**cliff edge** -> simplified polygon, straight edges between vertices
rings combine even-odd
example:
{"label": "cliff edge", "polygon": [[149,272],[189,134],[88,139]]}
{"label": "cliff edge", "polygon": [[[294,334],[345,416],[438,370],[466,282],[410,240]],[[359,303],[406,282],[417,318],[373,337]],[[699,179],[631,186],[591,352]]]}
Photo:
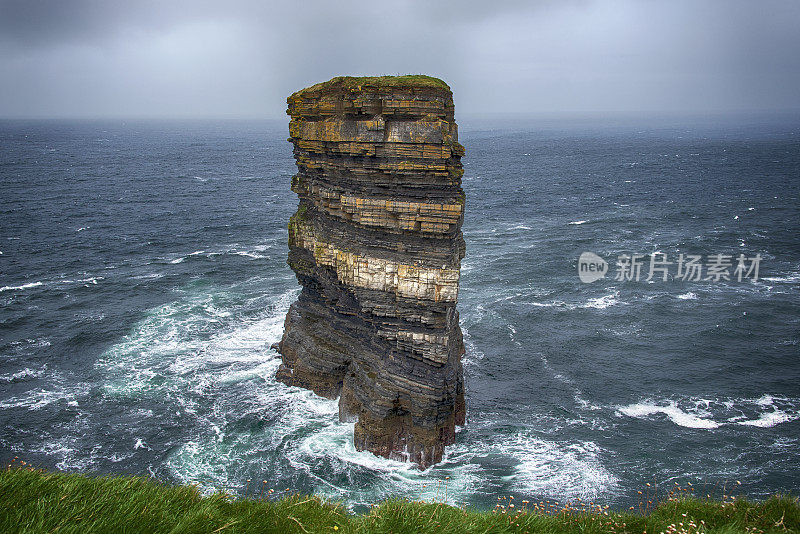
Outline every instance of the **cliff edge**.
{"label": "cliff edge", "polygon": [[456,308],[461,261],[465,248],[461,230],[465,197],[461,187],[463,147],[458,142],[452,93],[445,82],[428,76],[342,77],[306,88],[288,97],[289,130],[298,169],[290,187],[300,197],[298,209],[289,222],[289,263],[303,289],[286,316],[284,336],[277,346],[283,360],[276,377],[286,384],[303,387],[329,398],[339,397],[340,420],[355,420],[355,448],[390,458],[414,462],[423,469],[441,460],[445,446],[454,443],[456,425],[464,425],[465,409],[461,359],[464,347]]}

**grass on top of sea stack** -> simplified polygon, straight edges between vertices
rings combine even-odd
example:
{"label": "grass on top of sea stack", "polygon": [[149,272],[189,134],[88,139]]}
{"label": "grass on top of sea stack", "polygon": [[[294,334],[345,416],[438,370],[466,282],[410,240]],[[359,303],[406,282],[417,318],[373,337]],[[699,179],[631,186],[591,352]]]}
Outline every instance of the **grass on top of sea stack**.
{"label": "grass on top of sea stack", "polygon": [[327,91],[343,91],[360,89],[364,87],[385,88],[429,88],[450,91],[449,85],[439,78],[418,74],[416,75],[384,76],[339,76],[325,82],[319,83],[296,92],[292,97]]}
{"label": "grass on top of sea stack", "polygon": [[224,493],[203,497],[194,486],[167,486],[141,477],[94,477],[10,466],[0,472],[0,533],[115,533],[119,532],[176,533],[373,533],[421,533],[520,532],[553,533],[657,533],[674,534],[719,533],[773,533],[800,532],[800,505],[796,498],[774,497],[760,504],[738,499],[718,501],[683,496],[667,499],[646,514],[610,512],[604,507],[578,509],[567,506],[550,511],[536,505],[534,510],[507,498],[492,511],[476,511],[435,503],[390,500],[373,507],[368,514],[350,514],[343,506],[314,497],[294,495],[275,500],[261,499],[236,499]]}

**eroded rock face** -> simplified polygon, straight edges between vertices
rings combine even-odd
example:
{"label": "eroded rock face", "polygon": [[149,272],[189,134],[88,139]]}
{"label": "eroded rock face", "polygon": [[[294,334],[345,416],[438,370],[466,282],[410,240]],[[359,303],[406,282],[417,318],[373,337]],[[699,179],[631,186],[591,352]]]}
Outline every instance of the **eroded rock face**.
{"label": "eroded rock face", "polygon": [[287,384],[303,387],[329,398],[339,397],[340,419],[355,420],[355,447],[386,457],[415,462],[423,468],[440,461],[445,446],[454,442],[456,425],[464,425],[465,409],[461,359],[464,349],[456,308],[460,262],[465,252],[462,234],[464,195],[461,186],[463,147],[458,143],[452,94],[443,82],[429,78],[421,80],[387,77],[370,79],[339,78],[298,92],[288,98],[289,127],[299,174],[292,178],[292,189],[300,198],[298,210],[289,221],[289,263],[304,289],[287,314],[284,334],[278,348],[283,360],[276,377]]}

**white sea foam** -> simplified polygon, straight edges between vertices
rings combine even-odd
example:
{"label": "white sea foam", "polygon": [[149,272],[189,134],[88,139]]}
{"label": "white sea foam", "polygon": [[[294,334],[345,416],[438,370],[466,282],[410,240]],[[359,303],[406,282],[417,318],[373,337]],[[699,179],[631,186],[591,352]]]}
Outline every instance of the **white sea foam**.
{"label": "white sea foam", "polygon": [[463,316],[460,321],[463,339],[465,346],[466,353],[463,358],[463,364],[466,366],[470,366],[474,365],[484,357],[485,353],[479,349],[472,339],[468,329],[465,325],[465,320]]}
{"label": "white sea foam", "polygon": [[51,345],[50,341],[46,338],[35,339],[27,338],[25,339],[11,342],[12,346],[18,347],[23,350],[24,348],[39,347],[47,347]]}
{"label": "white sea foam", "polygon": [[[280,339],[285,312],[298,293],[295,288],[272,300],[262,316],[242,321],[221,295],[210,293],[191,295],[152,310],[124,339],[101,356],[96,368],[105,378],[102,389],[107,395],[131,397],[153,396],[174,403],[176,412],[192,417],[199,431],[175,448],[164,464],[178,481],[200,484],[204,490],[225,489],[240,490],[248,468],[266,457],[279,456],[274,477],[300,473],[319,495],[365,504],[393,496],[458,503],[474,496],[486,479],[485,457],[496,456],[509,466],[508,482],[517,490],[569,497],[594,497],[612,489],[617,480],[602,466],[600,449],[592,442],[545,441],[523,430],[511,440],[491,440],[486,433],[461,432],[457,444],[448,448],[441,464],[422,472],[409,463],[388,460],[354,448],[352,423],[338,423],[338,403],[299,388],[285,386],[274,379],[280,360],[269,345]],[[467,349],[465,364],[478,361],[482,354],[472,343],[467,326],[477,319],[462,314],[462,328]],[[143,438],[135,438],[131,451],[147,446]],[[370,484],[356,485],[346,482],[366,476]],[[263,425],[242,424],[252,420],[270,422]],[[499,294],[496,302],[505,301],[509,294]],[[576,387],[576,402],[583,400]],[[508,330],[513,334],[514,324],[508,324]],[[495,313],[490,309],[475,313]]]}
{"label": "white sea foam", "polygon": [[207,252],[203,250],[199,250],[188,254],[187,255],[176,258],[170,261],[171,264],[177,264],[181,263],[190,257],[199,255],[204,254]]}
{"label": "white sea foam", "polygon": [[97,277],[92,277],[77,279],[62,279],[49,281],[45,282],[39,281],[17,286],[8,286],[0,287],[0,292],[19,290],[23,290],[37,287],[58,285],[79,284],[90,284],[95,285],[99,282],[97,281],[105,279],[101,276],[95,276]]}
{"label": "white sea foam", "polygon": [[[273,451],[279,447],[284,436],[276,434],[263,444],[264,437],[239,430],[232,431],[227,427],[248,414],[258,418],[287,409],[286,387],[273,379],[280,360],[269,345],[279,340],[287,308],[297,294],[297,289],[293,288],[271,299],[262,315],[241,321],[230,307],[225,293],[189,294],[184,298],[154,309],[120,342],[101,355],[95,367],[104,377],[101,385],[105,395],[135,398],[150,397],[169,400],[177,414],[188,414],[201,429],[201,434],[176,449],[166,464],[177,479],[186,482],[203,482],[205,488],[235,489],[240,481],[229,467],[243,461],[256,462],[255,456],[266,450]],[[297,422],[297,429],[310,422],[307,418]],[[329,421],[336,421],[336,416],[325,416]]]}
{"label": "white sea foam", "polygon": [[[304,389],[286,386],[273,379],[280,360],[268,345],[279,339],[287,306],[297,296],[294,289],[275,300],[273,308],[261,318],[204,336],[204,325],[214,320],[231,321],[231,317],[212,295],[199,295],[154,309],[127,338],[104,354],[97,366],[107,377],[105,391],[113,395],[154,394],[176,400],[181,408],[205,425],[206,431],[184,442],[167,459],[166,466],[180,482],[198,482],[208,491],[218,488],[238,489],[242,482],[234,465],[249,465],[278,450],[294,472],[301,472],[313,483],[315,493],[334,498],[347,498],[350,503],[368,503],[395,496],[460,503],[474,494],[486,477],[480,460],[488,455],[500,455],[514,466],[508,480],[520,491],[545,491],[552,495],[593,496],[608,489],[615,479],[601,466],[596,447],[589,442],[550,443],[522,434],[509,443],[486,440],[472,441],[469,433],[461,433],[461,442],[449,448],[442,463],[422,473],[409,463],[388,460],[353,448],[353,423],[338,423],[338,401],[321,398]],[[230,429],[241,418],[262,417],[271,417],[270,425],[250,430]],[[187,392],[199,399],[217,397],[224,391],[235,392],[236,406],[216,403],[206,406],[187,396]],[[371,484],[358,487],[341,481],[369,475]],[[464,328],[469,358],[477,357],[471,349],[468,330]],[[134,442],[134,448],[146,447],[144,440]]]}
{"label": "white sea foam", "polygon": [[42,286],[44,282],[34,282],[30,283],[17,286],[6,286],[0,287],[0,292],[8,291],[21,290]]}
{"label": "white sea foam", "polygon": [[140,280],[148,280],[162,278],[164,275],[164,273],[146,273],[148,274],[137,275],[132,277],[133,279]]}
{"label": "white sea foam", "polygon": [[586,303],[579,307],[583,308],[605,309],[609,307],[620,303],[621,302],[617,299],[618,293],[613,293],[615,294],[606,295],[602,297],[594,298],[591,299]]}
{"label": "white sea foam", "polygon": [[[440,501],[457,504],[470,497],[486,477],[482,460],[488,457],[502,458],[499,463],[512,465],[512,472],[504,478],[518,491],[524,493],[542,492],[554,496],[592,498],[610,490],[616,485],[616,479],[602,464],[599,457],[601,450],[593,442],[579,442],[547,441],[531,436],[524,431],[501,440],[474,440],[469,432],[460,434],[459,442],[447,448],[443,461],[434,468],[421,472],[409,463],[386,459],[355,449],[352,442],[353,425],[345,423],[329,423],[321,430],[302,440],[298,446],[288,451],[288,456],[294,468],[305,472],[320,483],[318,491],[330,497],[347,495],[348,499],[365,503],[393,496],[404,496],[415,499]],[[348,473],[347,480],[360,471],[367,471],[379,476],[377,486],[369,488],[338,487],[318,475],[320,461],[331,466],[333,472]]]}
{"label": "white sea foam", "polygon": [[636,403],[618,408],[619,413],[630,417],[639,418],[646,418],[651,415],[658,414],[664,414],[674,423],[680,426],[689,428],[706,429],[713,429],[718,428],[720,424],[712,420],[708,419],[686,412],[678,407],[672,400],[665,404],[648,402]]}
{"label": "white sea foam", "polygon": [[19,396],[11,397],[0,401],[0,409],[11,409],[24,408],[28,410],[36,411],[55,403],[63,402],[65,404],[71,406],[78,406],[77,398],[87,393],[88,387],[82,384],[77,384],[70,386],[56,385],[52,387],[31,390]]}
{"label": "white sea foam", "polygon": [[[155,392],[164,387],[179,389],[183,387],[204,388],[203,380],[213,381],[227,373],[236,373],[264,363],[266,352],[271,344],[279,340],[286,307],[297,291],[293,289],[277,299],[280,310],[261,318],[227,329],[220,329],[218,323],[231,317],[231,311],[219,306],[212,295],[196,295],[184,301],[169,303],[153,311],[121,342],[104,353],[98,363],[110,379],[104,387],[109,394],[136,395],[147,392]],[[219,366],[229,366],[221,372]]]}
{"label": "white sea foam", "polygon": [[260,254],[252,253],[254,252],[242,251],[234,251],[233,254],[241,256],[249,257],[253,259],[263,259],[269,257]]}
{"label": "white sea foam", "polygon": [[760,397],[754,401],[756,405],[763,406],[771,406],[773,403],[775,399],[772,395],[766,394],[765,394]]}
{"label": "white sea foam", "polygon": [[[291,448],[287,450],[286,457],[292,467],[315,481],[315,492],[330,498],[347,497],[351,504],[365,504],[393,496],[405,496],[411,498],[444,500],[444,490],[437,496],[434,491],[435,486],[441,486],[446,476],[439,467],[422,472],[416,469],[413,464],[382,458],[365,451],[356,450],[352,439],[354,423],[338,423],[335,418],[336,402],[330,401],[334,413],[325,415],[319,429],[301,439]],[[454,504],[457,497],[462,496],[475,480],[465,475],[454,479],[450,485],[448,502]],[[375,482],[368,487],[343,484],[339,480],[351,480],[355,477],[371,473]],[[334,472],[334,477],[321,475],[320,466],[325,466],[324,472]],[[312,420],[318,416],[311,414]],[[299,422],[307,426],[307,422]]]}
{"label": "white sea foam", "polygon": [[774,410],[774,411],[762,413],[758,418],[753,420],[740,421],[736,422],[741,425],[765,428],[770,428],[782,423],[788,422],[800,418],[800,413],[788,413],[778,409]]}
{"label": "white sea foam", "polygon": [[261,245],[255,247],[256,252],[245,250],[241,250],[231,249],[223,251],[213,251],[199,250],[170,260],[170,264],[179,264],[194,256],[204,256],[209,258],[222,255],[229,254],[252,258],[253,259],[264,259],[270,257],[257,253],[267,249],[270,245]]}
{"label": "white sea foam", "polygon": [[725,425],[740,425],[761,428],[768,428],[800,418],[800,399],[766,395],[756,398],[713,398],[709,399],[694,397],[654,400],[650,399],[625,406],[617,407],[617,415],[642,419],[647,419],[654,415],[662,414],[675,424],[683,427],[713,430]]}
{"label": "white sea foam", "polygon": [[623,303],[618,299],[619,293],[615,293],[593,298],[582,304],[568,303],[564,301],[558,300],[547,302],[542,302],[532,301],[528,303],[534,307],[551,308],[563,308],[568,310],[585,309],[605,309],[612,306]]}
{"label": "white sea foam", "polygon": [[0,382],[4,382],[9,383],[26,381],[32,379],[40,378],[44,373],[47,368],[45,364],[40,370],[33,370],[29,368],[26,368],[15,373],[6,374],[0,375]]}
{"label": "white sea foam", "polygon": [[95,277],[91,277],[78,279],[62,279],[55,282],[57,284],[88,284],[97,285],[99,280],[104,280],[104,277],[100,276]]}
{"label": "white sea foam", "polygon": [[760,280],[771,282],[782,283],[800,283],[800,273],[792,273],[784,276],[770,277],[761,277]]}
{"label": "white sea foam", "polygon": [[697,300],[697,295],[693,292],[688,292],[676,296],[676,298],[680,299],[681,300]]}
{"label": "white sea foam", "polygon": [[581,225],[587,223],[585,222],[589,222],[586,220],[579,220],[577,221],[570,222],[567,224],[572,225]]}
{"label": "white sea foam", "polygon": [[782,423],[789,422],[800,418],[800,400],[781,397],[766,394],[752,401],[752,402],[763,410],[757,417],[743,420],[735,420],[736,424],[747,426],[763,428],[770,428]]}
{"label": "white sea foam", "polygon": [[547,441],[522,434],[518,434],[509,438],[499,441],[496,447],[500,453],[512,456],[518,462],[514,468],[514,474],[505,478],[513,483],[516,490],[522,493],[532,493],[545,494],[564,499],[593,499],[614,489],[618,483],[617,478],[603,466],[600,457],[602,450],[592,441]]}
{"label": "white sea foam", "polygon": [[33,452],[36,452],[44,454],[51,458],[61,458],[55,465],[59,470],[83,470],[88,468],[92,464],[95,454],[84,455],[79,453],[79,448],[78,439],[74,436],[65,436],[47,440],[40,446],[35,448]]}

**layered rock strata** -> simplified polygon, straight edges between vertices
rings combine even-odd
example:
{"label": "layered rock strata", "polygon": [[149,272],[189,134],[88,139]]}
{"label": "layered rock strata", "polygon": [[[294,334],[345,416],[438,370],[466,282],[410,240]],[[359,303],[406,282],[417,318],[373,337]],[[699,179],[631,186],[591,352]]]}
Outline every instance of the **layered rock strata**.
{"label": "layered rock strata", "polygon": [[464,347],[456,308],[461,261],[465,249],[461,229],[465,199],[461,186],[463,148],[458,142],[451,90],[440,80],[422,76],[336,79],[301,90],[288,98],[289,128],[298,170],[292,181],[292,190],[300,197],[299,206],[289,223],[289,263],[303,289],[286,316],[284,336],[277,347],[283,359],[276,377],[286,384],[303,387],[329,398],[339,397],[339,418],[355,422],[355,448],[390,458],[415,462],[423,468],[441,460],[445,446],[454,443],[456,425],[464,425],[465,409],[461,359]]}

